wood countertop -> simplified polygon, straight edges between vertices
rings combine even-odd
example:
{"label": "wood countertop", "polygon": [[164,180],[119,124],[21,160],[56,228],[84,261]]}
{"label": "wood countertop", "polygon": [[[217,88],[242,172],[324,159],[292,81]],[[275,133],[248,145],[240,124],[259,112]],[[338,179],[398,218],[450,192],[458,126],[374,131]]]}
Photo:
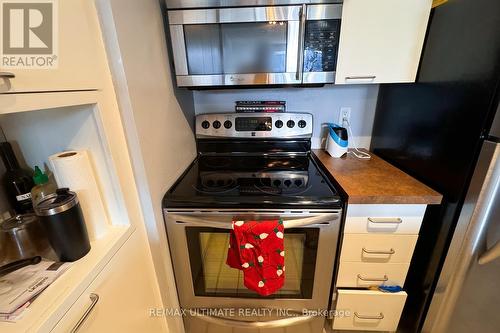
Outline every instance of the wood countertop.
{"label": "wood countertop", "polygon": [[323,150],[313,150],[313,154],[317,162],[322,166],[324,171],[340,185],[347,195],[349,204],[440,204],[443,196],[392,165],[371,153],[372,158],[369,160],[364,160],[358,159],[351,154],[348,154],[342,158],[333,158]]}

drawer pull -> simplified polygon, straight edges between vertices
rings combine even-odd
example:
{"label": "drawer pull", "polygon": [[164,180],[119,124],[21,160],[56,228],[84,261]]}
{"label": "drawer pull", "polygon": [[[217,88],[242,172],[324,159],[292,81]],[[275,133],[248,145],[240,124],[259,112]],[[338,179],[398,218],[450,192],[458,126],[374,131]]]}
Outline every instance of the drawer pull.
{"label": "drawer pull", "polygon": [[356,312],[354,312],[355,317],[360,318],[358,319],[373,320],[380,320],[384,319],[384,317],[383,313],[379,313],[379,315],[378,316],[362,315]]}
{"label": "drawer pull", "polygon": [[383,278],[367,278],[360,275],[362,274],[358,274],[357,277],[359,280],[366,281],[378,281],[383,282],[388,281],[388,278],[385,274]]}
{"label": "drawer pull", "polygon": [[0,78],[11,79],[15,78],[15,74],[11,72],[0,72]]}
{"label": "drawer pull", "polygon": [[373,80],[377,77],[374,75],[367,75],[365,76],[346,76],[345,79],[348,80]]}
{"label": "drawer pull", "polygon": [[400,224],[404,221],[400,218],[378,218],[373,218],[369,217],[368,220],[369,222],[379,224]]}
{"label": "drawer pull", "polygon": [[395,254],[395,251],[392,247],[390,250],[386,251],[370,250],[365,249],[363,246],[362,251],[367,254],[385,255],[391,255]]}
{"label": "drawer pull", "polygon": [[92,292],[89,296],[91,303],[90,305],[84,313],[83,315],[70,332],[72,333],[76,333],[81,327],[88,317],[96,305],[99,300],[99,295]]}

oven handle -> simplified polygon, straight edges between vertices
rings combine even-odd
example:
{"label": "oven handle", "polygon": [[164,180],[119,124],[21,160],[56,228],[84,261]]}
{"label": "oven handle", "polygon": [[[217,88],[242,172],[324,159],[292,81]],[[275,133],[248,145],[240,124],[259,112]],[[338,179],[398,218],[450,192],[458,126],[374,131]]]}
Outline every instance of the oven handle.
{"label": "oven handle", "polygon": [[[326,213],[322,214],[304,218],[294,219],[289,220],[283,219],[284,228],[286,229],[315,226],[327,226],[331,224],[331,222],[340,219],[340,213]],[[179,224],[192,225],[208,227],[227,229],[231,229],[232,223],[230,222],[220,222],[212,221],[199,217],[190,215],[178,214],[174,214],[169,217],[175,220]]]}
{"label": "oven handle", "polygon": [[281,319],[266,321],[247,321],[221,317],[215,316],[211,316],[203,314],[203,311],[197,311],[196,317],[206,322],[227,327],[242,328],[264,329],[271,328],[281,328],[306,323],[316,318],[316,315],[302,315],[302,313],[296,312],[297,316],[289,317]]}

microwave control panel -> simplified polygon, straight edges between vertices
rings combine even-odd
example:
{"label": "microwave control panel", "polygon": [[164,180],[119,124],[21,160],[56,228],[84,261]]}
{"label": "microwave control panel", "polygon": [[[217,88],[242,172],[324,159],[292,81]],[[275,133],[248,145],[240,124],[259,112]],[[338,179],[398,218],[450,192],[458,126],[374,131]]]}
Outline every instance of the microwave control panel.
{"label": "microwave control panel", "polygon": [[332,72],[336,70],[337,57],[340,32],[340,19],[332,19],[330,20],[319,20],[307,21],[305,35],[304,64],[304,72]]}

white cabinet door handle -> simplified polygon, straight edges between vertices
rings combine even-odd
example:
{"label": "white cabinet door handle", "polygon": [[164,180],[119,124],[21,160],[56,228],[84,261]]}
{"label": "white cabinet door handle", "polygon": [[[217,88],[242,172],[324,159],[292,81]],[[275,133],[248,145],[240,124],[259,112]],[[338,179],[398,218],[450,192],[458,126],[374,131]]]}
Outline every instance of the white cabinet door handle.
{"label": "white cabinet door handle", "polygon": [[386,255],[391,255],[395,254],[395,250],[391,248],[391,249],[387,251],[369,250],[363,247],[362,250],[364,253],[369,254]]}
{"label": "white cabinet door handle", "polygon": [[371,83],[375,82],[376,76],[374,75],[368,75],[364,76],[346,76],[345,78],[345,82],[348,83],[356,83],[360,84],[367,83]]}
{"label": "white cabinet door handle", "polygon": [[11,72],[0,72],[0,78],[4,78],[9,79],[15,78],[15,74]]}
{"label": "white cabinet door handle", "polygon": [[366,76],[348,76],[344,78],[347,80],[373,80],[377,77],[374,75],[368,75]]}
{"label": "white cabinet door handle", "polygon": [[383,313],[378,313],[380,314],[376,316],[366,315],[362,315],[356,312],[354,312],[355,317],[360,318],[358,319],[373,320],[380,320],[384,319],[384,317]]}
{"label": "white cabinet door handle", "polygon": [[362,274],[358,274],[357,277],[359,280],[366,281],[372,281],[383,282],[388,281],[388,278],[385,274],[383,278],[367,278],[360,275]]}
{"label": "white cabinet door handle", "polygon": [[70,332],[72,333],[76,333],[81,327],[88,317],[98,302],[99,300],[99,295],[95,293],[91,293],[89,296],[91,303],[90,305],[76,324]]}
{"label": "white cabinet door handle", "polygon": [[378,224],[400,224],[404,221],[400,218],[373,218],[369,217],[368,220],[368,222]]}

